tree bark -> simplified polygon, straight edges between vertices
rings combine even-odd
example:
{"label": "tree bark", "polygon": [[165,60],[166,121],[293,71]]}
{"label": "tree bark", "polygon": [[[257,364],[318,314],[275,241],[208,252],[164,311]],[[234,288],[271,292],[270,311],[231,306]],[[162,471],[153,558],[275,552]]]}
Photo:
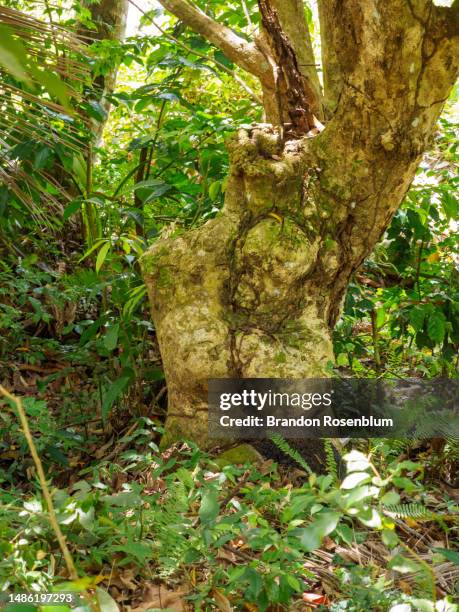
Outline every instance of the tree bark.
{"label": "tree bark", "polygon": [[166,443],[183,435],[205,444],[207,431],[207,382],[208,378],[253,377],[305,378],[326,375],[327,364],[333,360],[331,336],[350,277],[378,241],[404,197],[435,128],[436,121],[458,74],[457,25],[451,26],[452,13],[438,10],[428,0],[329,0],[338,12],[333,33],[325,31],[324,39],[341,54],[334,53],[334,78],[325,95],[337,107],[324,131],[315,136],[279,138],[278,129],[261,126],[239,132],[229,143],[230,173],[223,212],[195,231],[161,237],[143,257],[142,264],[168,384],[169,408],[166,426]]}

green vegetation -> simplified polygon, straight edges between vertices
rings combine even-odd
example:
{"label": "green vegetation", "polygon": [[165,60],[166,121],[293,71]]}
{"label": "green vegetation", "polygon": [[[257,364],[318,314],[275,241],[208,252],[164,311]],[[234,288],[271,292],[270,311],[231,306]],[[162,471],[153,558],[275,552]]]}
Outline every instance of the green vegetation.
{"label": "green vegetation", "polygon": [[[234,610],[426,611],[454,612],[459,591],[457,472],[459,449],[458,440],[426,441],[374,440],[347,443],[338,456],[332,442],[326,442],[324,474],[313,473],[304,457],[282,439],[273,440],[291,462],[287,468],[261,456],[258,462],[219,461],[219,448],[205,453],[186,440],[160,453],[159,447],[167,406],[167,388],[138,259],[159,234],[192,230],[215,216],[223,204],[229,163],[225,142],[239,127],[262,120],[256,83],[210,43],[155,7],[143,15],[135,34],[122,41],[104,40],[83,45],[74,35],[82,25],[96,32],[88,5],[8,0],[0,10],[0,101],[3,119],[0,140],[0,381],[22,403],[47,480],[56,514],[78,576],[71,576],[49,518],[50,510],[13,400],[0,399],[0,599],[1,606],[12,593],[70,591],[84,594],[78,611],[123,609]],[[459,257],[457,179],[459,160],[457,137],[458,89],[446,104],[435,138],[403,203],[378,246],[352,277],[341,318],[334,332],[335,374],[362,377],[457,377],[459,372]],[[258,24],[256,2],[208,1],[194,2],[238,31],[247,32]],[[119,68],[116,90],[104,93],[112,105],[107,117],[99,78]],[[3,608],[8,612],[29,612],[39,606],[20,600]],[[42,612],[63,612],[69,608],[40,605]],[[106,121],[101,142],[94,138],[95,129]],[[286,332],[294,345],[298,330],[288,328]],[[172,271],[159,271],[167,286]],[[272,232],[285,230],[274,218]],[[151,26],[156,19],[163,33]]]}

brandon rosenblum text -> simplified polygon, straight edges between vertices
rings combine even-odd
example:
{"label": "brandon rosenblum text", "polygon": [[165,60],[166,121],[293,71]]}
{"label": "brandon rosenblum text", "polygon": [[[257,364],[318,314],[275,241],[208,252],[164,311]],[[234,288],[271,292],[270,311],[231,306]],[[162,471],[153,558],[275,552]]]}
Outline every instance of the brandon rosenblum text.
{"label": "brandon rosenblum text", "polygon": [[308,418],[302,415],[295,418],[284,418],[271,415],[261,416],[250,415],[245,417],[231,417],[228,415],[222,415],[219,421],[221,427],[328,427],[393,427],[393,419],[389,418],[376,418],[371,415],[352,418],[336,418],[329,415],[325,415],[319,418]]}

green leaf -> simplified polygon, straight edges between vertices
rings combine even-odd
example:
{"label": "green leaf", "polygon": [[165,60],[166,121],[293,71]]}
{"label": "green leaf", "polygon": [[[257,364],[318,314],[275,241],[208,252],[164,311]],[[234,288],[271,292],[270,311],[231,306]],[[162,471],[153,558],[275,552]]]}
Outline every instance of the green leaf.
{"label": "green leaf", "polygon": [[448,192],[444,192],[441,203],[444,213],[448,220],[452,219],[456,219],[459,214],[459,200],[452,194]]}
{"label": "green leaf", "polygon": [[80,153],[74,153],[71,159],[71,166],[70,170],[75,180],[83,192],[86,190],[87,167],[85,161]]}
{"label": "green leaf", "polygon": [[388,568],[401,573],[411,573],[420,571],[423,569],[421,565],[410,559],[399,554],[396,554],[391,560],[388,565]]}
{"label": "green leaf", "polygon": [[459,565],[459,552],[454,551],[449,549],[441,548],[432,548],[433,551],[440,554],[447,560],[455,564],[455,565]]}
{"label": "green leaf", "polygon": [[383,529],[381,533],[381,537],[384,544],[390,549],[391,549],[398,545],[399,541],[399,539],[397,535],[394,530],[390,529]]}
{"label": "green leaf", "polygon": [[102,419],[105,421],[113,404],[117,399],[123,392],[128,385],[132,377],[132,373],[126,373],[113,382],[109,387],[104,397],[102,405]]}
{"label": "green leaf", "polygon": [[343,456],[343,460],[347,463],[347,472],[362,472],[370,467],[370,463],[366,455],[357,450],[353,450]]}
{"label": "green leaf", "polygon": [[348,525],[344,524],[341,524],[336,527],[336,532],[343,540],[343,541],[349,545],[353,545],[355,537],[354,532]]}
{"label": "green leaf", "polygon": [[214,521],[217,517],[219,513],[220,508],[217,497],[217,493],[214,491],[208,491],[203,495],[199,512],[199,517],[202,523],[206,525]]}
{"label": "green leaf", "polygon": [[147,179],[136,184],[133,189],[137,192],[138,197],[142,200],[144,204],[148,203],[156,199],[164,194],[172,188],[172,185],[167,184],[159,179]]}
{"label": "green leaf", "polygon": [[78,260],[78,264],[79,263],[86,258],[93,252],[99,248],[102,247],[100,246],[106,242],[105,238],[97,241],[83,254],[83,256]]}
{"label": "green leaf", "polygon": [[68,112],[70,109],[68,89],[66,85],[57,74],[53,74],[47,70],[38,69],[32,65],[31,70],[37,81],[43,85],[52,98],[57,99]]}
{"label": "green leaf", "polygon": [[[119,608],[116,602],[110,595],[107,591],[99,587],[96,587],[96,595],[99,606],[100,612],[119,612]],[[147,549],[146,545],[144,549]]]}
{"label": "green leaf", "polygon": [[302,585],[298,579],[294,576],[291,574],[287,574],[285,578],[288,584],[294,591],[298,593],[302,590]]}
{"label": "green leaf", "polygon": [[396,491],[392,490],[385,493],[381,499],[381,501],[385,506],[391,505],[396,505],[400,503],[400,496]]}
{"label": "green leaf", "polygon": [[378,328],[378,329],[382,327],[385,321],[386,317],[386,313],[384,308],[382,307],[381,307],[376,310],[376,328]]}
{"label": "green leaf", "polygon": [[140,496],[136,493],[132,491],[124,491],[111,495],[106,495],[101,498],[106,503],[111,506],[126,507],[134,507],[138,506],[141,502]]}
{"label": "green leaf", "polygon": [[420,306],[414,306],[410,311],[409,316],[409,320],[410,324],[416,332],[417,332],[423,328],[425,318],[426,314],[426,310]]}
{"label": "green leaf", "polygon": [[382,520],[380,515],[378,511],[374,508],[367,508],[369,509],[360,510],[357,515],[358,518],[364,525],[373,529],[379,529],[382,524]]}
{"label": "green leaf", "polygon": [[44,168],[52,152],[51,148],[46,146],[42,146],[37,152],[34,159],[33,166],[35,170],[40,170]]}
{"label": "green leaf", "polygon": [[345,478],[341,484],[341,489],[353,489],[362,484],[371,481],[371,475],[366,472],[355,472],[350,474]]}
{"label": "green leaf", "polygon": [[348,509],[352,507],[356,507],[360,502],[368,497],[376,497],[379,492],[379,487],[373,487],[366,485],[361,486],[363,487],[357,487],[353,489],[347,493],[343,496],[343,500],[345,504],[344,508]]}
{"label": "green leaf", "polygon": [[94,119],[99,122],[103,122],[106,118],[107,114],[105,110],[99,102],[95,100],[89,100],[84,106],[88,116]]}
{"label": "green leaf", "polygon": [[307,527],[301,530],[300,539],[301,546],[305,551],[310,552],[320,547],[322,541],[324,537],[334,531],[341,517],[340,513],[330,511],[326,511],[317,516],[317,518]]}
{"label": "green leaf", "polygon": [[13,35],[13,30],[5,25],[0,25],[0,65],[15,78],[30,85],[31,81],[29,75],[27,65],[27,55],[22,42]]}
{"label": "green leaf", "polygon": [[97,254],[96,264],[95,268],[97,273],[99,272],[102,266],[111,247],[111,243],[107,242],[103,244],[103,245],[100,249],[98,255]]}
{"label": "green leaf", "polygon": [[116,348],[118,340],[119,330],[120,325],[118,323],[111,325],[107,328],[106,333],[104,337],[104,346],[108,351],[112,351]]}
{"label": "green leaf", "polygon": [[221,189],[221,182],[222,181],[218,180],[210,184],[208,191],[210,199],[214,202],[216,200]]}
{"label": "green leaf", "polygon": [[65,221],[71,216],[81,209],[82,205],[82,201],[77,199],[71,202],[64,210],[63,215],[63,220]]}
{"label": "green leaf", "polygon": [[143,565],[145,564],[146,560],[152,558],[152,548],[149,546],[141,542],[128,540],[125,544],[113,547],[112,550],[125,552],[135,558]]}
{"label": "green leaf", "polygon": [[443,341],[445,334],[445,328],[446,320],[444,314],[439,310],[434,310],[434,312],[429,316],[427,326],[427,330],[429,338],[433,341],[439,344]]}
{"label": "green leaf", "polygon": [[221,51],[217,49],[214,53],[214,59],[228,68],[233,69],[234,65],[230,59]]}

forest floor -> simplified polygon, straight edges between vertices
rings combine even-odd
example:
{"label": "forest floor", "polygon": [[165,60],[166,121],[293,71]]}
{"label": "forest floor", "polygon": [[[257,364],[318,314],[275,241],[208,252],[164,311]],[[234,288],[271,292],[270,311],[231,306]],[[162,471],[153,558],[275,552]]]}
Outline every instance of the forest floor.
{"label": "forest floor", "polygon": [[[20,341],[4,345],[0,365],[0,378],[9,391],[22,399],[38,451],[44,465],[61,529],[64,533],[80,578],[71,579],[49,521],[35,466],[12,405],[4,402],[0,414],[0,551],[0,582],[2,594],[49,591],[84,591],[97,599],[100,609],[145,610],[149,609],[260,610],[454,610],[459,578],[457,539],[459,493],[453,482],[457,449],[452,441],[363,440],[350,442],[336,458],[336,449],[328,440],[315,459],[280,439],[271,444],[278,450],[274,457],[258,455],[247,463],[233,454],[223,461],[218,449],[207,454],[185,441],[161,452],[159,448],[167,396],[154,335],[148,329],[138,349],[148,355],[149,375],[140,379],[107,407],[107,384],[121,368],[123,346],[112,352],[109,338],[103,336],[104,349],[61,337],[66,308],[55,309],[30,280],[22,299]],[[18,294],[3,301],[17,309]],[[80,323],[75,309],[72,324]],[[38,307],[35,298],[44,310],[37,318]],[[17,604],[5,608],[18,611]],[[35,609],[30,603],[21,607]]]}

